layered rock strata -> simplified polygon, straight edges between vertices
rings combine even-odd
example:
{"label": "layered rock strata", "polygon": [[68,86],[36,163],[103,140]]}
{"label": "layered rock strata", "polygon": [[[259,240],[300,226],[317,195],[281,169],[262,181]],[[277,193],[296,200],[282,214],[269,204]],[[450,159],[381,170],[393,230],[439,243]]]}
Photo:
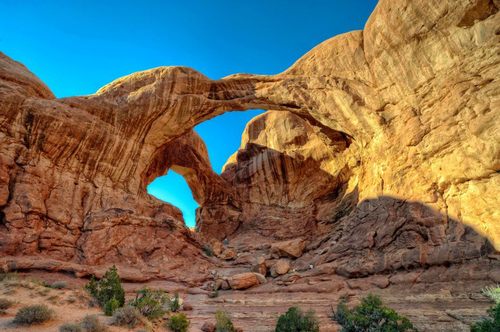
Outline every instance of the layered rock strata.
{"label": "layered rock strata", "polygon": [[[497,1],[398,1],[380,1],[363,30],[339,35],[317,46],[283,73],[274,76],[234,75],[215,82],[190,68],[162,67],[122,77],[89,96],[56,99],[47,87],[22,66],[2,54],[0,61],[0,250],[3,263],[10,268],[77,269],[81,274],[91,273],[92,267],[116,263],[135,268],[131,275],[184,279],[197,284],[214,264],[201,254],[199,240],[183,226],[180,211],[147,195],[146,184],[172,168],[186,177],[199,204],[198,229],[206,237],[271,241],[303,237],[307,242],[307,254],[316,265],[329,264],[337,274],[352,277],[479,259],[500,248],[499,195],[500,106],[499,101],[499,10]],[[191,130],[195,125],[227,111],[253,108],[272,110],[248,123],[241,149],[228,162],[220,178],[211,169],[203,143]]]}

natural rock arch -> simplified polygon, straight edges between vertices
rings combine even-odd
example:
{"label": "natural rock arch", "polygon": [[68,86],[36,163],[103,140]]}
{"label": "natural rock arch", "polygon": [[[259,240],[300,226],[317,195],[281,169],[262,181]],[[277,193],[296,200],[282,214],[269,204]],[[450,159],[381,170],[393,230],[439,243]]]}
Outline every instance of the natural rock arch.
{"label": "natural rock arch", "polygon": [[[227,111],[257,108],[290,112],[311,121],[313,127],[341,133],[351,141],[344,159],[349,176],[345,193],[361,202],[379,197],[389,196],[399,200],[420,202],[448,219],[467,224],[499,246],[498,199],[499,108],[495,98],[498,87],[498,67],[495,62],[500,36],[495,32],[500,18],[496,8],[478,16],[472,9],[473,4],[451,1],[431,1],[423,7],[419,1],[380,1],[363,30],[337,36],[317,46],[286,71],[275,76],[237,75],[214,81],[191,69],[180,67],[163,67],[133,74],[117,80],[90,96],[56,99],[47,87],[22,66],[5,56],[0,56],[0,206],[6,231],[0,232],[0,250],[9,262],[33,266],[44,262],[27,259],[41,254],[59,261],[48,266],[84,271],[87,264],[98,265],[119,260],[144,269],[142,275],[159,275],[158,271],[150,267],[165,264],[177,265],[165,257],[183,260],[184,248],[197,260],[202,271],[210,266],[199,252],[196,240],[181,224],[179,211],[148,196],[144,187],[152,177],[161,173],[160,164],[190,164],[193,160],[168,161],[162,155],[176,139],[193,145],[193,157],[203,158],[190,131],[196,124]],[[125,250],[105,246],[94,252],[88,249],[109,230],[118,230],[110,243],[116,246],[130,236],[133,228],[142,227],[148,234],[166,226],[171,230],[162,235],[179,234],[172,243],[154,243]],[[208,172],[195,177],[186,170],[185,174],[194,187],[205,188],[196,194],[205,204],[200,213],[209,212],[206,202],[231,200],[230,191],[219,190],[224,184]],[[321,169],[335,178],[343,168],[320,165]],[[260,146],[250,145],[253,152],[269,153],[269,140]],[[445,226],[442,241],[452,241]],[[238,214],[227,209],[229,219]],[[471,24],[465,17],[479,17]],[[22,259],[12,257],[18,253],[24,254]],[[245,209],[234,203],[236,211]],[[69,261],[79,265],[63,265]]]}

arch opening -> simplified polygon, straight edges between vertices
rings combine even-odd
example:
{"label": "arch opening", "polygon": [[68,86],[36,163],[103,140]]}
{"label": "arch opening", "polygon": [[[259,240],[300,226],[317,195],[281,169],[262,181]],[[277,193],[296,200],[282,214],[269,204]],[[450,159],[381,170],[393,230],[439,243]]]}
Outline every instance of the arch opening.
{"label": "arch opening", "polygon": [[187,227],[194,228],[196,224],[196,215],[195,210],[200,206],[193,197],[192,192],[183,176],[173,170],[169,170],[166,174],[155,179],[148,185],[147,190],[149,194],[180,209],[183,215],[184,221]]}
{"label": "arch opening", "polygon": [[[259,109],[252,109],[254,110],[228,112],[201,123],[196,126],[193,131],[200,136],[205,146],[208,157],[208,165],[215,174],[221,174],[223,167],[228,159],[239,149],[242,135],[247,124],[250,120],[267,111]],[[165,156],[163,162],[171,163],[166,165],[166,174],[155,178],[147,185],[147,192],[151,195],[165,202],[173,205],[181,210],[186,226],[190,228],[196,228],[196,210],[203,202],[205,196],[200,193],[203,191],[209,192],[211,188],[198,188],[194,189],[193,186],[201,186],[205,183],[199,183],[194,175],[198,171],[191,167],[187,168],[167,160],[169,156]],[[187,155],[189,152],[185,150],[176,153],[183,153]]]}

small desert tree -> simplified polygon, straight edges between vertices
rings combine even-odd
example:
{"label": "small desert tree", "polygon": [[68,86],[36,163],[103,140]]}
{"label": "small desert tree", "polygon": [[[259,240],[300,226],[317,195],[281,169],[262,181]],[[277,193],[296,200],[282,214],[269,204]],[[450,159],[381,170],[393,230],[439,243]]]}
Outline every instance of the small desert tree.
{"label": "small desert tree", "polygon": [[225,311],[217,310],[215,314],[216,323],[215,330],[217,332],[235,332],[235,329],[233,324],[229,316]]}
{"label": "small desert tree", "polygon": [[484,318],[479,321],[472,324],[471,328],[471,332],[496,332],[500,331],[500,303],[488,309],[488,317]]}
{"label": "small desert tree", "polygon": [[113,265],[105,274],[102,279],[98,280],[93,276],[85,287],[92,297],[96,299],[99,304],[104,310],[106,315],[112,315],[116,309],[123,306],[125,302],[125,293],[120,280],[116,267]]}
{"label": "small desert tree", "polygon": [[167,311],[164,305],[168,304],[169,300],[168,294],[160,290],[153,290],[145,288],[138,291],[136,295],[135,299],[130,302],[129,301],[129,305],[136,308],[140,313],[149,319],[154,319],[162,317]]}
{"label": "small desert tree", "polygon": [[313,311],[311,310],[304,314],[301,309],[297,307],[290,307],[287,312],[279,317],[275,330],[275,332],[319,332],[319,325],[317,320]]}
{"label": "small desert tree", "polygon": [[362,303],[351,310],[346,305],[345,301],[341,301],[337,307],[337,311],[333,315],[333,320],[337,321],[342,327],[341,332],[357,332],[361,331],[380,332],[393,332],[416,331],[411,322],[405,317],[400,315],[392,309],[382,305],[381,299],[377,296],[371,294],[362,299]]}
{"label": "small desert tree", "polygon": [[488,316],[475,323],[471,325],[471,332],[493,332],[500,331],[500,286],[496,285],[495,287],[487,287],[481,291],[489,298],[497,304],[493,306],[488,310]]}
{"label": "small desert tree", "polygon": [[190,323],[186,315],[182,313],[178,313],[171,316],[168,321],[167,324],[168,329],[173,332],[187,332],[187,331],[189,327]]}

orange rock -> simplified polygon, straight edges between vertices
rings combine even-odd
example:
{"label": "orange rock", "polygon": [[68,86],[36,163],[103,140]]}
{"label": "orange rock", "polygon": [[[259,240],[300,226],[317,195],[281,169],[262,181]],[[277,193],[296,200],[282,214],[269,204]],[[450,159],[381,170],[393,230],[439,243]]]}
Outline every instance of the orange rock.
{"label": "orange rock", "polygon": [[213,253],[216,257],[219,257],[222,253],[224,249],[222,242],[215,239],[214,239],[210,242]]}
{"label": "orange rock", "polygon": [[277,276],[287,274],[290,269],[290,264],[289,260],[285,259],[278,259],[271,268],[271,276],[275,277]]}
{"label": "orange rock", "polygon": [[264,257],[261,257],[261,256],[257,258],[257,262],[252,267],[252,271],[260,274],[264,276],[268,275],[267,274],[267,266]]}
{"label": "orange rock", "polygon": [[237,256],[237,254],[235,250],[228,248],[224,250],[218,257],[224,260],[234,260]]}
{"label": "orange rock", "polygon": [[215,332],[216,328],[215,324],[210,322],[206,322],[202,325],[201,330],[201,331],[206,332]]}
{"label": "orange rock", "polygon": [[240,290],[249,288],[260,284],[259,278],[256,273],[250,272],[245,272],[247,273],[242,273],[234,275],[228,278],[228,281],[231,288],[236,290]]}
{"label": "orange rock", "polygon": [[297,258],[301,256],[305,247],[306,241],[299,238],[297,239],[273,243],[271,247],[271,252],[273,256],[278,257],[288,257]]}

